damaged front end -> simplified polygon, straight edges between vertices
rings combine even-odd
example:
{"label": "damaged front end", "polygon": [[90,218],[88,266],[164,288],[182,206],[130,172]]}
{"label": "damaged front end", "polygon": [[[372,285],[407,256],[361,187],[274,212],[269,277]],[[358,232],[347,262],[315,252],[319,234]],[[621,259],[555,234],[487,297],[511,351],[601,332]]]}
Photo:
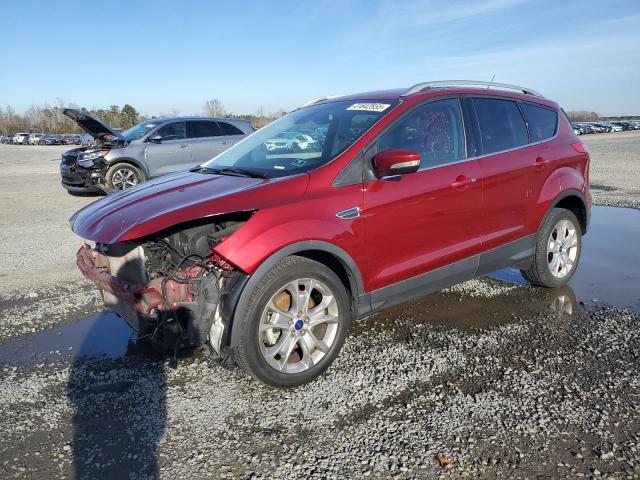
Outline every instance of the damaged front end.
{"label": "damaged front end", "polygon": [[247,276],[215,252],[215,247],[239,228],[250,216],[252,212],[242,212],[182,225],[141,240],[109,244],[97,243],[94,249],[85,244],[78,249],[76,262],[83,275],[101,290],[106,307],[116,312],[136,330],[140,337],[148,337],[165,349],[173,349],[174,353],[181,347],[202,347],[215,359],[228,363],[228,356],[224,348],[229,330],[229,318],[233,310],[234,300],[246,282]]}

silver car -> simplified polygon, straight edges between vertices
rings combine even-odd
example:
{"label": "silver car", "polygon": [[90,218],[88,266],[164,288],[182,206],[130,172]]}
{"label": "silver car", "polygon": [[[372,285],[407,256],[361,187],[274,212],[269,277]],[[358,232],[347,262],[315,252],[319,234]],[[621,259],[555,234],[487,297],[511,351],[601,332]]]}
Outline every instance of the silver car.
{"label": "silver car", "polygon": [[61,166],[62,186],[72,193],[121,190],[161,175],[192,168],[216,156],[254,131],[249,121],[229,118],[178,117],[147,120],[123,132],[119,132],[81,111],[67,108],[63,113],[75,121],[95,139],[96,144],[67,151],[62,156]]}

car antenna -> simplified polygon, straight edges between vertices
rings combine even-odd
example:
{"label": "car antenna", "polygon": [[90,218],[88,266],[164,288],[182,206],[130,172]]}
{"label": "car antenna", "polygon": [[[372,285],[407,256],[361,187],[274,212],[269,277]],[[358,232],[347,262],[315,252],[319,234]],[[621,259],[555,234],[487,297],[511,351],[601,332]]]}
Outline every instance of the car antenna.
{"label": "car antenna", "polygon": [[[496,75],[494,73],[490,81],[491,82],[493,82],[495,78]],[[489,89],[489,85],[487,85],[487,89]]]}

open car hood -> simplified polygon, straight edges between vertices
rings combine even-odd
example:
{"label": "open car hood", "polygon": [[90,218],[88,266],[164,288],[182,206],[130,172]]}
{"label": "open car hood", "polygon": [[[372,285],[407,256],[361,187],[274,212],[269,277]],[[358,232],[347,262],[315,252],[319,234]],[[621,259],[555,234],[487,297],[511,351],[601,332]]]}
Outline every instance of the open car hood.
{"label": "open car hood", "polygon": [[79,126],[94,138],[102,141],[118,139],[124,141],[125,139],[116,131],[112,129],[100,121],[81,111],[74,109],[64,109],[63,114],[75,121]]}
{"label": "open car hood", "polygon": [[92,203],[75,213],[70,219],[71,229],[83,238],[102,243],[110,244],[149,236],[167,228],[186,222],[224,213],[255,210],[291,200],[292,196],[305,194],[309,176],[305,173],[291,177],[270,179],[242,177],[191,172],[181,172],[168,175],[107,196]]}

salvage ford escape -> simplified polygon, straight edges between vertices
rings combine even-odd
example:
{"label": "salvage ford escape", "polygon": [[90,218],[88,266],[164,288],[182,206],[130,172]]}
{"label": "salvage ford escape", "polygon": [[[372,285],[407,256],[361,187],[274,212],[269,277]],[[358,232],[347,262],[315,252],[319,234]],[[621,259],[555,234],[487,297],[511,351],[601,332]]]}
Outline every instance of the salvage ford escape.
{"label": "salvage ford escape", "polygon": [[[527,88],[484,82],[441,81],[423,83],[404,89],[314,100],[253,134],[210,161],[190,171],[169,175],[99,200],[77,212],[70,220],[74,232],[96,244],[81,246],[76,261],[82,273],[102,290],[104,301],[143,335],[151,335],[170,346],[201,346],[222,365],[237,365],[269,386],[290,387],[310,381],[326,369],[337,356],[352,320],[507,266],[518,267],[532,284],[554,288],[568,282],[579,263],[582,237],[588,229],[591,199],[588,187],[589,154],[558,105]],[[294,133],[313,135],[318,148],[298,151],[268,149],[269,140]]]}
{"label": "salvage ford escape", "polygon": [[190,117],[160,118],[145,121],[123,132],[112,129],[84,112],[73,109],[66,109],[62,112],[74,121],[99,143],[70,150],[63,154],[60,166],[63,187],[71,193],[108,192],[125,189],[161,175],[191,168],[208,160],[253,132],[250,122],[241,119]]}

